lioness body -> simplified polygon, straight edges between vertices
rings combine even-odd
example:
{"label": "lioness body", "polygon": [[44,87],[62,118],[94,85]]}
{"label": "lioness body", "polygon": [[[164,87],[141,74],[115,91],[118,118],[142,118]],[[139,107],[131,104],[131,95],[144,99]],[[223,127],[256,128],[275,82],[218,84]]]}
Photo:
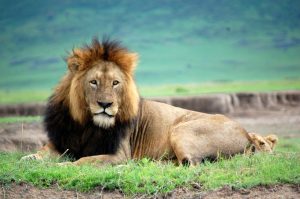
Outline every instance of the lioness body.
{"label": "lioness body", "polygon": [[[179,163],[184,161],[188,161],[193,164],[199,163],[203,158],[214,157],[221,153],[225,155],[231,155],[243,152],[249,141],[246,131],[235,122],[222,115],[214,115],[191,111],[175,107],[162,103],[150,101],[143,101],[141,111],[140,121],[138,121],[136,133],[132,135],[132,154],[133,158],[137,158],[148,157],[158,159],[163,156],[177,158]],[[144,143],[140,147],[138,143]],[[140,133],[143,137],[136,135]],[[135,141],[134,137],[138,138]]]}
{"label": "lioness body", "polygon": [[156,102],[140,99],[133,78],[133,73],[137,60],[137,56],[114,42],[105,41],[101,43],[95,39],[93,44],[84,48],[74,50],[67,60],[69,71],[58,85],[48,103],[44,120],[45,128],[50,142],[35,154],[24,157],[24,159],[31,158],[41,159],[50,154],[58,156],[68,154],[77,159],[73,164],[92,163],[119,163],[131,159],[139,159],[145,157],[156,159],[166,158],[178,160],[178,164],[187,163],[194,165],[199,163],[205,158],[215,158],[218,154],[229,155],[243,152],[251,142],[249,135],[240,125],[222,115],[213,115],[191,111]]}

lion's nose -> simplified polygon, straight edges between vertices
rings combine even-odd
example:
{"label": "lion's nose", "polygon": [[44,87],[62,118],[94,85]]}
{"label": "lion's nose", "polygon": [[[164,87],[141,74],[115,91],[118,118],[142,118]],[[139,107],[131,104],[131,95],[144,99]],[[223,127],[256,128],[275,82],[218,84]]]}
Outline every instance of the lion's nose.
{"label": "lion's nose", "polygon": [[98,100],[98,103],[97,101],[98,105],[105,109],[106,108],[110,107],[113,103],[111,102],[99,102]]}

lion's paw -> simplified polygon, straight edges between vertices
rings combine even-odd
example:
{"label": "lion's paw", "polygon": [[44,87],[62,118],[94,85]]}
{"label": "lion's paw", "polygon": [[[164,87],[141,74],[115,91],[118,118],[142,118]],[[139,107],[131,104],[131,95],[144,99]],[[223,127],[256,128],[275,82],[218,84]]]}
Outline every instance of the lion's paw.
{"label": "lion's paw", "polygon": [[24,156],[19,160],[21,161],[25,161],[38,160],[42,160],[42,157],[40,155],[36,154],[29,154],[31,155]]}
{"label": "lion's paw", "polygon": [[74,163],[70,162],[60,162],[62,163],[57,163],[58,166],[65,166],[74,165]]}

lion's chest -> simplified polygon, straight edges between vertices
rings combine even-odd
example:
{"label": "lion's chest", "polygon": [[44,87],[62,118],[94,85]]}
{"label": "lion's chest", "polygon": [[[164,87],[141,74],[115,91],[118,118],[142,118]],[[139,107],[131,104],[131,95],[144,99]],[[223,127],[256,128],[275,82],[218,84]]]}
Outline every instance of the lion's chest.
{"label": "lion's chest", "polygon": [[120,141],[119,136],[117,132],[104,130],[98,127],[94,126],[89,126],[88,128],[84,128],[80,130],[77,129],[76,131],[80,131],[75,136],[73,130],[73,137],[70,132],[62,138],[60,143],[59,143],[61,150],[60,152],[62,153],[67,150],[70,155],[77,159],[87,156],[106,154],[114,154],[117,150]]}
{"label": "lion's chest", "polygon": [[118,148],[121,140],[124,134],[127,124],[117,124],[118,128],[104,129],[97,126],[91,121],[83,125],[81,125],[72,118],[67,107],[64,107],[62,104],[58,105],[53,105],[49,104],[46,111],[44,122],[45,128],[47,131],[49,140],[53,143],[56,149],[61,153],[67,152],[71,157],[78,159],[82,157],[95,155],[106,154],[114,154]]}

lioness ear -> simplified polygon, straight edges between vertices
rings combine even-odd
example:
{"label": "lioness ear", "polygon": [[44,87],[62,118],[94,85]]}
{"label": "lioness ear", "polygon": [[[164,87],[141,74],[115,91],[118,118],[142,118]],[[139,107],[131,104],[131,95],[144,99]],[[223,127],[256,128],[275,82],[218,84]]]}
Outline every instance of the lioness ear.
{"label": "lioness ear", "polygon": [[256,133],[248,133],[250,137],[251,141],[255,146],[256,147],[260,147],[262,145],[261,142],[261,141]]}
{"label": "lioness ear", "polygon": [[265,140],[270,143],[271,149],[273,149],[275,145],[276,145],[278,141],[278,137],[276,135],[272,134],[267,136],[266,135]]}
{"label": "lioness ear", "polygon": [[250,137],[252,141],[257,140],[257,137],[255,133],[248,133],[248,134]]}
{"label": "lioness ear", "polygon": [[68,67],[71,72],[75,72],[79,69],[80,63],[80,55],[82,52],[78,49],[73,49],[72,53],[71,54],[67,59],[67,63]]}

